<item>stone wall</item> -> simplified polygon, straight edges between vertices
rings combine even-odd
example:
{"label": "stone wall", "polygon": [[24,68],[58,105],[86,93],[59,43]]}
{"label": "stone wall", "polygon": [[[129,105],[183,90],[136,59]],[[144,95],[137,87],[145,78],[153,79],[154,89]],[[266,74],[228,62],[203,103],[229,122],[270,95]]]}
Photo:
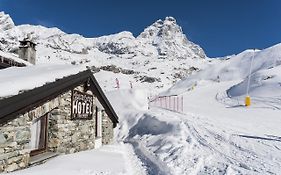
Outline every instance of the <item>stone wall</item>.
{"label": "stone wall", "polygon": [[29,155],[30,153],[29,144],[31,137],[31,132],[30,128],[33,120],[37,119],[37,118],[46,114],[57,106],[59,106],[59,98],[54,99],[45,103],[41,106],[34,109],[3,125],[0,126],[0,172],[10,172],[19,169],[27,167],[29,162]]}
{"label": "stone wall", "polygon": [[[31,126],[33,121],[47,114],[48,114],[48,137],[47,150],[49,151],[61,153],[72,153],[84,150],[93,149],[95,146],[95,140],[96,124],[95,120],[96,112],[96,104],[94,104],[94,108],[93,118],[90,120],[71,120],[71,91],[63,94],[24,114],[19,116],[15,119],[1,126],[0,127],[0,172],[9,172],[27,167],[29,165],[30,155]],[[103,110],[102,115],[102,144],[106,144],[111,143],[113,136],[113,124],[111,120]],[[83,85],[76,88],[76,90],[83,91]],[[86,92],[92,94],[89,90]]]}
{"label": "stone wall", "polygon": [[112,142],[114,133],[113,130],[113,123],[106,113],[103,110],[102,121],[102,142],[103,146],[105,144],[110,144]]}
{"label": "stone wall", "polygon": [[[48,132],[49,130],[49,140],[48,147],[50,151],[62,153],[72,153],[84,150],[91,149],[95,148],[95,116],[90,120],[71,120],[71,90],[63,95],[60,96],[61,101],[61,105],[56,109],[51,112],[51,116],[49,119],[50,126]],[[78,89],[81,91],[83,90],[80,86]],[[94,116],[96,111],[94,111]],[[95,103],[94,108],[95,110]]]}

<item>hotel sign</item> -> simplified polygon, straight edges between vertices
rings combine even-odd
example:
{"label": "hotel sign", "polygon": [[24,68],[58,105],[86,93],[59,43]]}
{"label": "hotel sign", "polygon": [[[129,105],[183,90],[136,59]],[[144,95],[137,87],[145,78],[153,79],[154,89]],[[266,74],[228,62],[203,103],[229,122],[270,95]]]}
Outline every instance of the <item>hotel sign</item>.
{"label": "hotel sign", "polygon": [[71,111],[71,116],[73,120],[78,119],[92,119],[93,111],[93,96],[89,94],[83,93],[76,90],[72,90]]}

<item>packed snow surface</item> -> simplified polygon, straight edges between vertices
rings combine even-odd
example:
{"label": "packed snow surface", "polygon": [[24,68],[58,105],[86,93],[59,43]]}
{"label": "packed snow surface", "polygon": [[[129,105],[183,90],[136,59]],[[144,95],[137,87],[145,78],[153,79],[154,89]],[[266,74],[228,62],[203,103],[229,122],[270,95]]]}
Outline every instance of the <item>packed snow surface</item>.
{"label": "packed snow surface", "polygon": [[131,146],[127,144],[121,144],[115,145],[105,146],[99,149],[86,151],[83,152],[60,156],[56,157],[42,165],[32,167],[28,169],[18,171],[13,173],[9,173],[9,175],[52,175],[56,174],[63,175],[126,175],[131,174],[144,175],[145,173],[142,167],[141,163],[135,155],[133,151]]}

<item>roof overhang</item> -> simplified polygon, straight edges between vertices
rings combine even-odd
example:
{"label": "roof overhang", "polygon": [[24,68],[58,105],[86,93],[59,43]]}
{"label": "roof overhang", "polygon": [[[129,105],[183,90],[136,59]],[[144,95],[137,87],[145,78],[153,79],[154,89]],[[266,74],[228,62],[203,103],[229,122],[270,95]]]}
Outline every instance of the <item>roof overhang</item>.
{"label": "roof overhang", "polygon": [[98,83],[90,70],[86,70],[77,74],[66,77],[59,79],[54,82],[50,83],[44,85],[11,97],[0,100],[0,125],[8,122],[18,117],[19,115],[29,111],[37,107],[50,100],[55,98],[61,94],[73,89],[78,86],[84,83],[90,83],[89,89],[94,93],[100,102],[103,106],[105,111],[114,124],[114,128],[118,122],[118,117],[113,108],[106,97]]}

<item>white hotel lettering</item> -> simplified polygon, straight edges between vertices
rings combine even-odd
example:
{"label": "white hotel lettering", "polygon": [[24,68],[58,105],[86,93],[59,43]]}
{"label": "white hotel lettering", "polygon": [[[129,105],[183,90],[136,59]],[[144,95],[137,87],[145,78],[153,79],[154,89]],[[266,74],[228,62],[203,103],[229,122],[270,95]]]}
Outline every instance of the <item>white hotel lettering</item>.
{"label": "white hotel lettering", "polygon": [[72,99],[72,119],[88,119],[92,118],[93,110],[93,96],[91,95],[79,92],[80,91],[73,90]]}
{"label": "white hotel lettering", "polygon": [[92,114],[92,104],[91,106],[90,102],[74,101],[73,104],[73,114]]}

